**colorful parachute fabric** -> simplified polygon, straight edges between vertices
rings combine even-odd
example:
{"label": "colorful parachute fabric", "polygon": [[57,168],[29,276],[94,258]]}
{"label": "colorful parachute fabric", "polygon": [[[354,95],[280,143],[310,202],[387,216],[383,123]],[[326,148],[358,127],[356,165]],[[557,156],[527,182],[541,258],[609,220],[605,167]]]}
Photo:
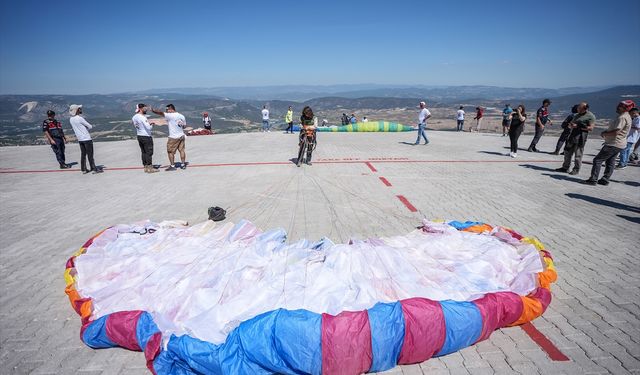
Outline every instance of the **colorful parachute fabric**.
{"label": "colorful parachute fabric", "polygon": [[387,370],[399,364],[416,363],[451,353],[485,339],[498,328],[526,323],[541,315],[551,302],[550,286],[557,278],[552,258],[539,241],[519,235],[511,229],[475,222],[425,222],[423,227],[404,236],[352,241],[348,244],[334,244],[328,240],[287,243],[284,230],[261,231],[248,221],[218,226],[210,221],[189,227],[170,222],[112,226],[92,237],[68,260],[65,273],[66,291],[72,306],[82,318],[81,339],[92,348],[122,347],[143,352],[150,370],[157,374],[354,374]]}
{"label": "colorful parachute fabric", "polygon": [[339,126],[319,127],[318,132],[399,132],[415,130],[413,127],[397,123],[384,121],[375,121],[371,122],[361,122],[353,124]]}

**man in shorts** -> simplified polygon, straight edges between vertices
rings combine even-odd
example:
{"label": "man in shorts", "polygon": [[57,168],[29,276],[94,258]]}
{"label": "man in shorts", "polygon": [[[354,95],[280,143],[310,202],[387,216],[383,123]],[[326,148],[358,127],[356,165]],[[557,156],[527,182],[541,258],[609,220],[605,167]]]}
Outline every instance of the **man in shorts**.
{"label": "man in shorts", "polygon": [[166,107],[165,112],[157,109],[151,109],[154,113],[162,116],[166,119],[169,130],[169,134],[167,144],[167,150],[170,166],[164,170],[169,171],[174,171],[178,168],[175,163],[175,154],[177,150],[180,154],[181,163],[179,167],[182,169],[186,169],[187,161],[186,163],[185,140],[184,128],[186,125],[186,120],[184,116],[176,111],[174,104],[168,104]]}
{"label": "man in shorts", "polygon": [[505,107],[502,112],[502,128],[503,132],[502,137],[506,136],[508,133],[511,122],[511,118],[513,111],[513,110],[510,106],[510,104],[506,104]]}

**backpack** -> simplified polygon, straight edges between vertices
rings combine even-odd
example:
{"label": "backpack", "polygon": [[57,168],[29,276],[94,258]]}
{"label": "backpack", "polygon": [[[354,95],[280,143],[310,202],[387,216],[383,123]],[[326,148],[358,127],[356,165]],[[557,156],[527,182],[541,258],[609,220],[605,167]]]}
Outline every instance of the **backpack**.
{"label": "backpack", "polygon": [[209,218],[207,219],[214,221],[220,221],[225,219],[226,212],[227,211],[222,208],[217,206],[213,207],[209,207],[208,212]]}

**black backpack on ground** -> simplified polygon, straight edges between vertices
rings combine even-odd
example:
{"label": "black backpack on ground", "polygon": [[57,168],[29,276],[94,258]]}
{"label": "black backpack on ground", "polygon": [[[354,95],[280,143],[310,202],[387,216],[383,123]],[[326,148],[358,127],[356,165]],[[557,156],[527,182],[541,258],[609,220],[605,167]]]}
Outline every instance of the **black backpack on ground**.
{"label": "black backpack on ground", "polygon": [[215,206],[217,207],[210,207],[208,210],[209,220],[216,221],[220,221],[225,219],[226,212],[227,211],[220,207]]}

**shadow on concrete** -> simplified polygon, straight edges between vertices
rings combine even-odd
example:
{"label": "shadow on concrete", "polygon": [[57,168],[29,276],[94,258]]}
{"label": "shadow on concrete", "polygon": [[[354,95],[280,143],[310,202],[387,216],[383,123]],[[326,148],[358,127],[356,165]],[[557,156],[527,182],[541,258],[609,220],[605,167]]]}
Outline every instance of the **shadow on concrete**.
{"label": "shadow on concrete", "polygon": [[618,183],[634,187],[640,187],[640,182],[634,181],[624,181],[614,180],[610,180],[610,182]]}
{"label": "shadow on concrete", "polygon": [[413,145],[411,146],[416,145],[414,142],[410,142],[402,141],[397,143],[400,143],[398,144]]}
{"label": "shadow on concrete", "polygon": [[71,163],[67,163],[66,162],[67,166],[71,167],[75,165],[78,165],[78,162],[69,162]]}
{"label": "shadow on concrete", "polygon": [[504,153],[491,151],[478,151],[478,153],[483,153],[493,155],[506,156],[510,156]]}
{"label": "shadow on concrete", "polygon": [[555,170],[555,168],[551,168],[545,167],[540,166],[531,164],[520,164],[519,166],[530,169],[541,171],[545,171],[554,172]]}
{"label": "shadow on concrete", "polygon": [[618,209],[625,210],[637,213],[640,213],[640,208],[604,199],[594,197],[576,193],[566,193],[565,195],[571,198],[583,200],[588,202]]}
{"label": "shadow on concrete", "polygon": [[570,176],[571,175],[559,174],[553,174],[543,173],[542,175],[551,177],[552,178],[558,180],[564,180],[574,182],[579,182],[583,181],[583,179]]}
{"label": "shadow on concrete", "polygon": [[640,224],[640,217],[634,217],[623,215],[615,215],[617,216],[624,219],[632,222],[638,224]]}

